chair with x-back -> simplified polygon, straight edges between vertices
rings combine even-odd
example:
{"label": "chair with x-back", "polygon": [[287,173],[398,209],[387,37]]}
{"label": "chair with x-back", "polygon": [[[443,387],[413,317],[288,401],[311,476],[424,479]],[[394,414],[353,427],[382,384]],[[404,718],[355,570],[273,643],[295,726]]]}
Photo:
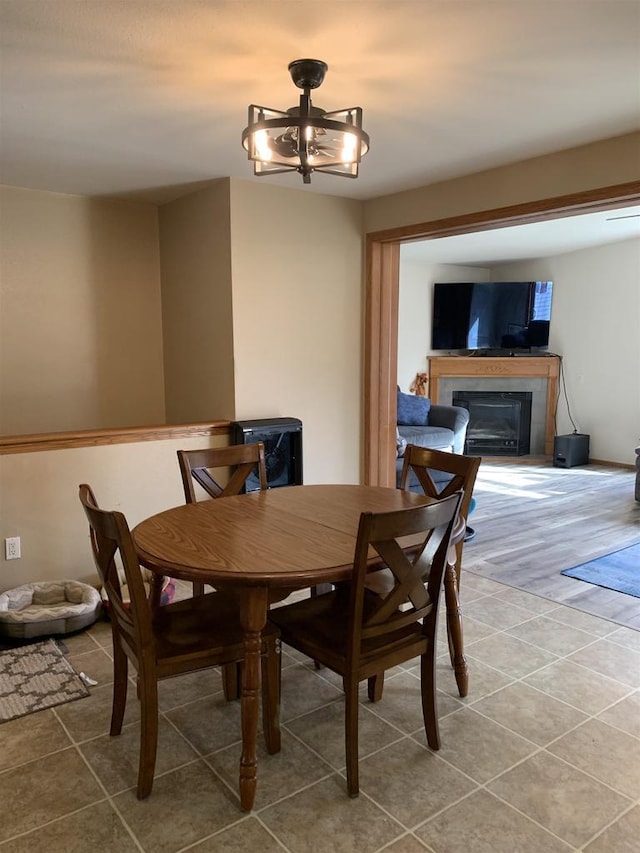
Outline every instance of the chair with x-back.
{"label": "chair with x-back", "polygon": [[[267,489],[267,478],[264,446],[263,442],[250,443],[212,448],[177,451],[186,504],[198,502],[197,484],[202,488],[201,497],[216,499],[237,495],[245,488],[248,478],[254,475],[261,491]],[[240,690],[241,663],[228,665],[223,668],[223,679],[224,693],[227,700],[238,699]],[[193,581],[193,596],[204,595],[204,583]],[[237,612],[237,605],[234,601],[231,606]]]}
{"label": "chair with x-back", "polygon": [[[128,662],[137,670],[138,697],[141,704],[140,740],[137,797],[142,800],[152,792],[158,740],[158,680],[212,667],[232,664],[244,657],[243,632],[225,593],[212,593],[153,608],[147,597],[135,546],[125,517],[121,512],[101,510],[89,485],[84,484],[79,486],[79,496],[90,526],[90,538],[96,567],[108,597],[113,641],[114,681],[110,735],[115,736],[121,733],[125,711],[128,682]],[[280,750],[279,709],[279,636],[276,628],[268,625],[262,635],[263,728],[268,753],[274,753]],[[123,602],[118,564],[122,566],[131,601]]]}
{"label": "chair with x-back", "polygon": [[[239,494],[245,486],[247,480],[255,471],[261,491],[267,489],[267,479],[264,446],[262,442],[213,448],[177,451],[186,503],[196,503],[198,499],[196,488],[197,483],[209,497],[215,499]],[[228,475],[227,483],[223,485],[212,474],[220,470]],[[204,593],[204,583],[193,582],[193,595],[200,595]],[[224,478],[218,473],[219,480]]]}
{"label": "chair with x-back", "polygon": [[[177,452],[184,490],[186,503],[194,503],[198,500],[194,483],[198,483],[211,498],[225,497],[239,494],[244,487],[249,476],[253,473],[257,473],[260,489],[267,489],[267,480],[264,445],[262,442],[192,450],[188,451],[182,450]],[[223,485],[215,479],[212,472],[217,469],[225,469],[230,473],[227,482]]]}
{"label": "chair with x-back", "polygon": [[[356,796],[359,791],[358,768],[358,686],[361,681],[375,677],[377,673],[418,656],[421,660],[422,709],[428,745],[437,750],[440,744],[436,704],[435,672],[437,609],[452,532],[462,494],[457,493],[446,498],[423,505],[385,513],[361,513],[351,582],[338,585],[336,590],[270,610],[270,620],[280,628],[282,640],[343,677],[346,704],[345,713],[347,784],[349,796]],[[384,563],[393,576],[393,584],[384,596],[373,592],[364,583],[374,561]],[[406,537],[411,537],[412,553],[406,551]]]}
{"label": "chair with x-back", "polygon": [[[460,696],[465,697],[468,691],[468,669],[464,654],[462,620],[459,602],[459,594],[463,549],[465,538],[460,531],[465,529],[477,474],[482,458],[456,454],[409,445],[405,451],[401,484],[401,488],[408,488],[409,474],[413,472],[427,496],[441,498],[460,490],[464,493],[459,512],[459,527],[455,535],[445,575],[445,594],[447,617],[447,629],[451,662],[454,670]],[[432,476],[432,472],[445,473],[451,477],[445,483]]]}

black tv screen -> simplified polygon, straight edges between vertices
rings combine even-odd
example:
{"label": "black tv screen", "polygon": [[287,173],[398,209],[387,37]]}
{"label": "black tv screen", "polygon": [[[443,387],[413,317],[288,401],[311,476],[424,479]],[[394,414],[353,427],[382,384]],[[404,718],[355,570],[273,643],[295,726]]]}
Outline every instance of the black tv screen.
{"label": "black tv screen", "polygon": [[553,283],[549,281],[532,282],[434,283],[434,292],[431,349],[438,350],[494,350],[541,349],[548,348]]}

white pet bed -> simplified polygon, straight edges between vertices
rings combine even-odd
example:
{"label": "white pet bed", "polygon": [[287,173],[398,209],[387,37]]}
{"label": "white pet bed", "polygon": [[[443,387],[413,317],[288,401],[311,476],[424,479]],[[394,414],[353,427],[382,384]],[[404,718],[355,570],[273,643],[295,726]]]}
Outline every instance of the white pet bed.
{"label": "white pet bed", "polygon": [[30,638],[45,635],[67,634],[81,629],[95,622],[101,610],[101,598],[99,592],[93,586],[73,580],[63,580],[54,582],[38,582],[24,585],[0,594],[0,634],[15,638]]}

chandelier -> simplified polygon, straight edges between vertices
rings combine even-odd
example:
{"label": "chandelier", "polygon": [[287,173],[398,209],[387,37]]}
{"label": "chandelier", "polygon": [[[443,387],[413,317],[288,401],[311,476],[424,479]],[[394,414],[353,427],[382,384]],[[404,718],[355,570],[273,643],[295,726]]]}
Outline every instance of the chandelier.
{"label": "chandelier", "polygon": [[254,174],[258,176],[296,170],[302,175],[304,183],[311,183],[311,172],[318,171],[356,179],[361,158],[369,149],[369,136],[362,129],[362,108],[354,107],[328,112],[312,105],[310,92],[322,84],[328,67],[322,60],[300,59],[290,63],[288,69],[295,85],[303,91],[298,105],[282,111],[251,104],[248,109],[248,125],[242,133],[242,144],[248,153],[248,159],[254,161]]}

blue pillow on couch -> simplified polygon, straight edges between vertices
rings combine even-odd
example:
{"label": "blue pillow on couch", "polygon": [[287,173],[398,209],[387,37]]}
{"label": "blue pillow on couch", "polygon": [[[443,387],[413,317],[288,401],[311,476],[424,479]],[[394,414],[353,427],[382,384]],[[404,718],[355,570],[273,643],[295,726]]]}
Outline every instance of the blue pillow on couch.
{"label": "blue pillow on couch", "polygon": [[399,425],[414,426],[424,426],[428,424],[428,416],[431,406],[430,399],[426,397],[402,393],[398,388],[397,397],[397,422]]}

